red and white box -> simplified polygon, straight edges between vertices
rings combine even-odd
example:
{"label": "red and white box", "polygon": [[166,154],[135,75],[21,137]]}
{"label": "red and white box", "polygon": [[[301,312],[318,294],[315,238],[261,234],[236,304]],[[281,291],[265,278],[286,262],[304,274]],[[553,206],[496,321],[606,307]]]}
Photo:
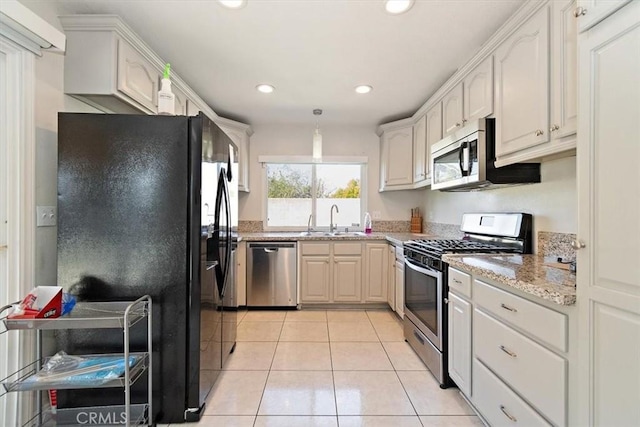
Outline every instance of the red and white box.
{"label": "red and white box", "polygon": [[25,297],[21,303],[14,307],[13,312],[7,316],[10,319],[40,319],[55,318],[60,316],[62,312],[62,300],[63,288],[56,286],[39,286],[34,289]]}

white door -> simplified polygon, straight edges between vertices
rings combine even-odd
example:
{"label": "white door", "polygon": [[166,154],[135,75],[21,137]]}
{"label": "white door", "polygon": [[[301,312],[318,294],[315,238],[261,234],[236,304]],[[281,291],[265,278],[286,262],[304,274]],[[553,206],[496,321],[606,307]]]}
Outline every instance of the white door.
{"label": "white door", "polygon": [[407,126],[407,127],[386,132],[383,136],[385,143],[385,150],[384,155],[386,158],[385,181],[385,186],[389,186],[409,184],[413,183],[413,174],[411,166],[413,159],[413,126]]}
{"label": "white door", "polygon": [[427,135],[427,120],[426,115],[419,119],[413,127],[414,136],[413,137],[413,161],[414,169],[413,182],[416,183],[425,180],[427,176],[427,166],[426,162],[428,157],[426,153]]}
{"label": "white door", "polygon": [[444,97],[442,102],[443,122],[443,129],[444,137],[454,132],[464,124],[463,109],[463,87],[462,83],[455,87]]}
{"label": "white door", "polygon": [[464,79],[463,83],[464,117],[463,122],[470,122],[482,118],[487,117],[493,113],[493,56],[490,56],[480,64]]}
{"label": "white door", "polygon": [[433,144],[441,140],[443,136],[442,129],[442,103],[438,102],[435,106],[430,109],[426,114],[427,122],[427,141],[426,145],[427,161],[426,173],[429,178],[431,175],[431,148]]}
{"label": "white door", "polygon": [[450,292],[448,300],[449,337],[448,344],[448,365],[449,374],[459,388],[466,396],[470,397],[471,391],[471,331],[472,311],[470,303]]}
{"label": "white door", "polygon": [[580,414],[579,425],[640,426],[640,220],[640,170],[636,161],[640,156],[640,2],[632,2],[579,37],[579,46],[578,178],[579,202],[578,238],[586,246],[577,253],[577,291],[579,315]]}

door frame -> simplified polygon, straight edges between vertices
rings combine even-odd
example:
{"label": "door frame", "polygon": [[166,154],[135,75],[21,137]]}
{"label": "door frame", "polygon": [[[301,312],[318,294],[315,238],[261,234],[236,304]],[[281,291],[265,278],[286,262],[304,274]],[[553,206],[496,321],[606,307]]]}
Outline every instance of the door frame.
{"label": "door frame", "polygon": [[[36,160],[34,102],[35,98],[35,57],[33,53],[0,34],[0,51],[3,55],[2,70],[4,77],[2,91],[5,95],[0,101],[0,150],[6,157],[6,185],[0,191],[0,195],[6,202],[6,220],[7,227],[6,250],[6,273],[1,280],[7,281],[0,291],[1,303],[10,303],[19,300],[34,286],[35,266],[35,165]],[[35,334],[31,333],[12,333],[3,334],[0,339],[5,341],[0,348],[0,362],[3,370],[9,373],[15,372],[19,367],[35,360],[36,350]],[[4,405],[4,425],[12,425],[21,424],[33,415],[34,401],[28,394],[10,393],[0,404]]]}

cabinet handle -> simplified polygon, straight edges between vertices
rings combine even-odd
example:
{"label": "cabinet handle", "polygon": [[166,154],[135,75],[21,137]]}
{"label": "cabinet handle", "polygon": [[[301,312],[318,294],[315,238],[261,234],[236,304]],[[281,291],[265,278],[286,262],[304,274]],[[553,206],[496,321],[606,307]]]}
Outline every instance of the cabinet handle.
{"label": "cabinet handle", "polygon": [[575,240],[571,242],[571,247],[576,250],[581,249],[586,247],[586,245],[583,241],[579,240]]}
{"label": "cabinet handle", "polygon": [[502,308],[509,311],[514,312],[514,313],[517,312],[517,309],[513,308],[508,306],[503,303],[501,303],[501,308]]}
{"label": "cabinet handle", "polygon": [[555,124],[550,128],[550,132],[553,132],[558,130],[561,128],[556,124]]}
{"label": "cabinet handle", "polygon": [[544,131],[540,129],[539,129],[535,131],[535,135],[538,136],[540,136],[544,134]]}
{"label": "cabinet handle", "polygon": [[463,283],[459,280],[455,278],[453,278],[453,281],[458,284],[462,284]]}
{"label": "cabinet handle", "polygon": [[578,18],[581,16],[586,15],[587,11],[587,9],[582,7],[577,7],[574,12],[574,17]]}
{"label": "cabinet handle", "polygon": [[517,422],[517,419],[511,415],[507,412],[505,407],[504,405],[500,405],[500,409],[507,418],[513,422]]}
{"label": "cabinet handle", "polygon": [[461,122],[460,124],[459,122],[455,124],[456,127],[460,127],[461,126]]}
{"label": "cabinet handle", "polygon": [[463,124],[467,122],[467,119],[463,119],[462,122]]}
{"label": "cabinet handle", "polygon": [[517,358],[517,354],[507,349],[505,346],[501,345],[499,347],[500,349],[511,357],[513,358]]}

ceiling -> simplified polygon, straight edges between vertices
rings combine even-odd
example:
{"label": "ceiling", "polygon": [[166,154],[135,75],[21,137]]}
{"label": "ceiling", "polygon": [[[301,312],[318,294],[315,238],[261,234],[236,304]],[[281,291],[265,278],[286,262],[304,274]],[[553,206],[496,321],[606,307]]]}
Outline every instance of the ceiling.
{"label": "ceiling", "polygon": [[[418,0],[408,12],[400,15],[387,15],[381,0],[251,0],[243,9],[228,10],[213,0],[158,1],[146,0],[54,0],[56,14],[97,13],[118,14],[221,116],[253,124],[313,124],[316,120],[312,113],[313,108],[323,108],[320,124],[348,124],[356,126],[373,126],[412,115],[459,67],[464,64],[525,0]],[[254,90],[259,83],[269,83],[276,87],[276,92],[267,95]],[[355,94],[354,87],[361,84],[373,85],[373,91],[365,95]],[[27,5],[38,2],[26,0]]]}

